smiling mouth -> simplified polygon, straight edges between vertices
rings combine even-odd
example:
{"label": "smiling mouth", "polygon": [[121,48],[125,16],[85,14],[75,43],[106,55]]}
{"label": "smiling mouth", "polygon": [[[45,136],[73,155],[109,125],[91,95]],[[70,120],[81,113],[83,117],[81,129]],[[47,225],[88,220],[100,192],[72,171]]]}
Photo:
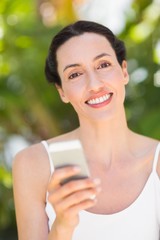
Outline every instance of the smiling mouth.
{"label": "smiling mouth", "polygon": [[106,94],[98,98],[99,97],[95,98],[94,98],[85,102],[90,105],[100,104],[105,102],[110,99],[113,94],[114,93],[108,93],[110,94]]}

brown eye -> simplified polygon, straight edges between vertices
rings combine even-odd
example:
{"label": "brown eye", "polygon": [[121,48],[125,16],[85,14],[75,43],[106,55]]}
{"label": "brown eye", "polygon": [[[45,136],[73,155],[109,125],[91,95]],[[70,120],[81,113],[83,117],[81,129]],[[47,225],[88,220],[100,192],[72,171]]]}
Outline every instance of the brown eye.
{"label": "brown eye", "polygon": [[73,74],[69,75],[69,79],[73,79],[80,76],[82,73],[74,72],[76,73],[71,73]]}
{"label": "brown eye", "polygon": [[106,68],[110,66],[111,65],[107,62],[104,62],[100,64],[98,68],[99,69]]}

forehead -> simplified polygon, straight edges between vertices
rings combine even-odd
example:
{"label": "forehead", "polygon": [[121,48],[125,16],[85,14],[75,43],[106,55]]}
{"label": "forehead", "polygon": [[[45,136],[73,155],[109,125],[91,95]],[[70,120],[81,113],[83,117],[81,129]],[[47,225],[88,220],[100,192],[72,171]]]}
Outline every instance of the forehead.
{"label": "forehead", "polygon": [[97,55],[102,53],[105,52],[111,55],[115,55],[115,53],[108,40],[103,36],[99,34],[93,33],[84,33],[84,34],[77,36],[75,36],[66,41],[65,43],[58,48],[57,52],[57,56],[58,64],[62,64],[67,61],[75,61],[80,60],[80,61],[84,59],[88,56],[91,56],[89,57],[93,58]]}

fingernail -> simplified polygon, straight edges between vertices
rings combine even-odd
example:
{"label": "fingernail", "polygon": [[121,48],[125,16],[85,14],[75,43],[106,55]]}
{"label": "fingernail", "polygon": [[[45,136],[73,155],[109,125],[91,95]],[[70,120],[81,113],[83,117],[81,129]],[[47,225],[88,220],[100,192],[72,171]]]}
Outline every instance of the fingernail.
{"label": "fingernail", "polygon": [[96,198],[96,195],[94,194],[89,197],[92,201],[93,200]]}

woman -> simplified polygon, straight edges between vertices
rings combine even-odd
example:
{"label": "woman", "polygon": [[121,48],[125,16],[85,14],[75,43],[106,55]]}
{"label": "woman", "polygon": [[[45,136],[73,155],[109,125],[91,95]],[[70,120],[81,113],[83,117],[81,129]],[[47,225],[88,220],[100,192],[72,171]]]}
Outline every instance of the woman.
{"label": "woman", "polygon": [[[46,76],[49,82],[54,83],[63,102],[71,104],[77,113],[79,120],[79,127],[71,132],[32,146],[16,155],[13,168],[14,191],[19,240],[72,240],[97,240],[101,239],[112,240],[119,239],[126,240],[159,239],[160,219],[160,183],[159,179],[160,173],[160,163],[159,158],[160,145],[158,141],[132,132],[127,125],[124,107],[125,91],[125,85],[128,84],[129,79],[125,54],[125,48],[123,42],[117,39],[110,30],[103,26],[93,22],[80,21],[68,26],[56,35],[52,41],[46,63]],[[61,183],[64,179],[75,175],[81,171],[78,167],[66,167],[55,170],[52,162],[48,154],[48,146],[52,143],[68,141],[76,139],[80,140],[84,150],[91,176],[85,179],[73,180],[63,185]]]}

